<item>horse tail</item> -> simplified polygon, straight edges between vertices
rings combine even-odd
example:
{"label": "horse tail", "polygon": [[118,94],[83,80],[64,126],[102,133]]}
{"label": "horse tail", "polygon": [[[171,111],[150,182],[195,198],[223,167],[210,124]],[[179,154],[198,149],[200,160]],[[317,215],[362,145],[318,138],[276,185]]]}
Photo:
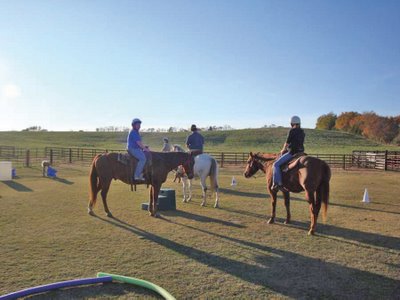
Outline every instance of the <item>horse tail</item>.
{"label": "horse tail", "polygon": [[215,191],[213,192],[218,192],[218,166],[217,161],[213,158],[211,158],[211,163],[209,175],[210,177],[210,182],[211,188]]}
{"label": "horse tail", "polygon": [[323,179],[321,183],[321,195],[323,207],[322,215],[324,223],[327,219],[327,213],[329,200],[330,186],[331,171],[329,165],[326,163],[324,163],[323,172]]}
{"label": "horse tail", "polygon": [[96,167],[96,164],[97,160],[101,155],[99,154],[94,158],[92,162],[91,169],[89,177],[90,185],[90,196],[89,207],[93,207],[96,204],[97,196],[99,189],[98,175]]}

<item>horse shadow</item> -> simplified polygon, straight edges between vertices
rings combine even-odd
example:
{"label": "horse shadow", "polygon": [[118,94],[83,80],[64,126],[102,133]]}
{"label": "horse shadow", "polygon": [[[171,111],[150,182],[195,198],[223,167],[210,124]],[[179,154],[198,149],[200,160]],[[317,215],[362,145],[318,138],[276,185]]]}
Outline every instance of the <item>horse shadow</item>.
{"label": "horse shadow", "polygon": [[[209,267],[231,275],[249,283],[267,288],[279,294],[293,298],[342,298],[345,292],[347,298],[381,298],[381,290],[383,285],[392,298],[397,296],[400,288],[398,281],[384,276],[334,263],[284,250],[273,248],[269,246],[204,230],[200,230],[206,234],[228,242],[230,247],[237,247],[239,252],[250,249],[255,252],[254,259],[256,263],[248,263],[211,253],[189,246],[174,241],[144,230],[118,219],[107,219],[96,217],[101,221],[105,222],[173,251]],[[305,284],[302,278],[306,278],[306,287],[294,289],[289,287]],[[326,279],[323,287],[316,285],[322,278]],[[349,292],[349,282],[357,281]],[[296,268],[292,266],[302,266]]]}
{"label": "horse shadow", "polygon": [[13,189],[19,192],[32,192],[34,191],[30,188],[22,184],[15,181],[10,180],[8,181],[3,181],[4,184]]}
{"label": "horse shadow", "polygon": [[[203,223],[214,223],[225,226],[231,227],[244,228],[245,226],[231,222],[222,220],[220,219],[213,218],[206,216],[195,214],[189,212],[178,210],[174,211],[165,211],[162,213],[166,216],[174,216],[188,219]],[[159,217],[162,219],[167,220],[167,219],[161,216]]]}
{"label": "horse shadow", "polygon": [[[323,224],[318,224],[317,235],[323,238],[339,240],[345,243],[356,244],[357,242],[357,246],[366,247],[380,247],[397,251],[400,250],[400,238],[396,237],[388,236],[372,233],[370,233],[352,229],[334,226],[335,225]],[[309,222],[292,221],[288,224],[284,224],[284,218],[276,218],[276,222],[270,226],[286,226],[298,229],[307,232],[309,228]]]}

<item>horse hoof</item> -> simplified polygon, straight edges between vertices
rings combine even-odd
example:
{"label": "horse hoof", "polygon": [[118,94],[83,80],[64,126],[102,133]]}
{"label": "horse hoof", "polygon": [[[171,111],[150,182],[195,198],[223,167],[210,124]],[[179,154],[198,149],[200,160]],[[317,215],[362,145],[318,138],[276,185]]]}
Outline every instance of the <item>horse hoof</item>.
{"label": "horse hoof", "polygon": [[314,235],[314,230],[311,230],[311,228],[308,232],[308,236],[310,236]]}
{"label": "horse hoof", "polygon": [[109,213],[106,213],[106,216],[110,218],[113,218],[113,214],[112,216],[111,212],[107,212]]}
{"label": "horse hoof", "polygon": [[90,216],[95,216],[95,213],[91,210],[89,210],[88,213]]}
{"label": "horse hoof", "polygon": [[274,220],[275,219],[271,218],[266,222],[269,224],[273,224],[274,222]]}
{"label": "horse hoof", "polygon": [[217,203],[215,206],[214,204],[214,208],[219,208],[219,205]]}
{"label": "horse hoof", "polygon": [[285,219],[284,224],[290,224],[290,220],[286,220]]}
{"label": "horse hoof", "polygon": [[200,206],[202,207],[205,207],[205,204],[203,203],[202,202]]}

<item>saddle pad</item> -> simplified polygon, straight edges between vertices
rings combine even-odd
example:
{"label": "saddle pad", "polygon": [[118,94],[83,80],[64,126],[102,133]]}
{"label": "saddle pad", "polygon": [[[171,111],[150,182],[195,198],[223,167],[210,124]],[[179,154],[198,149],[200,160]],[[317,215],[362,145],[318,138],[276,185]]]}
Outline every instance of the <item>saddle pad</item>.
{"label": "saddle pad", "polygon": [[125,154],[119,153],[118,154],[118,159],[117,157],[118,162],[119,162],[125,165],[128,165],[130,160],[129,156],[131,156],[127,153]]}

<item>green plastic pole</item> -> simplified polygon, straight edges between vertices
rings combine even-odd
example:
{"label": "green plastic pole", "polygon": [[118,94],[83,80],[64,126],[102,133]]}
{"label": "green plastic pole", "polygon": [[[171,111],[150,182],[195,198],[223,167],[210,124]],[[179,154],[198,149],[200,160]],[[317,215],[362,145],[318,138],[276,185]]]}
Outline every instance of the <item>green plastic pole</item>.
{"label": "green plastic pole", "polygon": [[168,300],[176,300],[176,298],[163,288],[159,286],[148,281],[139,279],[137,278],[124,276],[113,274],[106,273],[102,272],[98,272],[96,277],[100,277],[111,276],[113,280],[119,281],[125,283],[131,284],[143,287],[156,292]]}

